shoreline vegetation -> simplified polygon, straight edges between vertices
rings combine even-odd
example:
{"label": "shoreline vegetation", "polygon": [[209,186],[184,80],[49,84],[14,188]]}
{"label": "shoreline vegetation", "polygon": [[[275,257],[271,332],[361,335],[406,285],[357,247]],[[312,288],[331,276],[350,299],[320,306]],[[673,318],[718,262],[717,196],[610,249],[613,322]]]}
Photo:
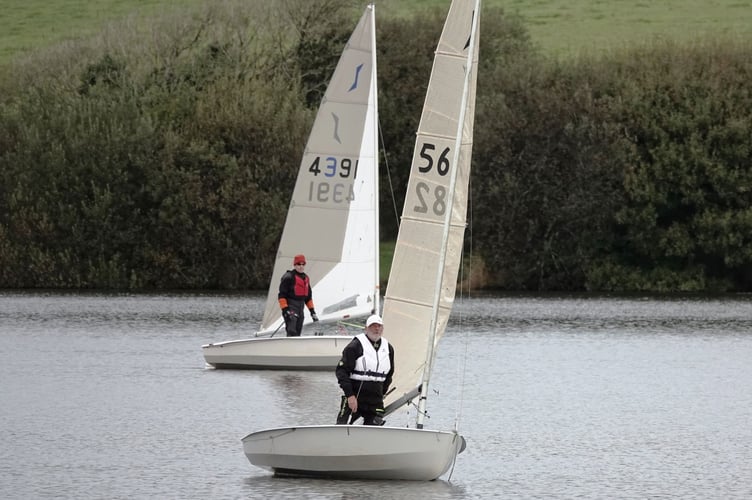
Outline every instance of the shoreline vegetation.
{"label": "shoreline vegetation", "polygon": [[[179,10],[164,10],[165,2],[141,2],[140,16],[119,1],[123,11],[80,12],[75,23],[86,36],[58,41],[55,28],[29,45],[22,36],[36,36],[21,26],[0,44],[0,58],[25,45],[35,48],[0,65],[0,288],[45,288],[147,290],[176,289],[265,289],[303,146],[326,82],[363,3],[349,0],[282,0],[275,2],[230,0],[219,3],[188,2]],[[528,291],[671,292],[750,292],[752,288],[752,24],[749,4],[725,2],[709,7],[695,0],[611,5],[579,2],[484,1],[475,135],[468,270],[462,284],[471,288]],[[447,2],[386,0],[378,3],[379,101],[383,135],[382,178],[382,281],[386,280],[410,159],[433,50]],[[78,2],[60,2],[59,23],[68,20],[65,8]],[[3,23],[23,10],[19,5]]]}

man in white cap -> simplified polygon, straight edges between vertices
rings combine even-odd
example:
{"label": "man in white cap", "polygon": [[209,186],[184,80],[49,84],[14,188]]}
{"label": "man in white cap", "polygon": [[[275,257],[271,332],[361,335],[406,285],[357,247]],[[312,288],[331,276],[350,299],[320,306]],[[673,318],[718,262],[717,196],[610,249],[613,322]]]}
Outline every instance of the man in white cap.
{"label": "man in white cap", "polygon": [[384,397],[391,383],[394,371],[394,348],[383,336],[383,321],[379,315],[373,314],[366,321],[365,332],[358,335],[343,349],[342,356],[335,370],[338,382],[344,393],[337,418],[336,424],[350,424],[362,416],[364,425],[384,425]]}

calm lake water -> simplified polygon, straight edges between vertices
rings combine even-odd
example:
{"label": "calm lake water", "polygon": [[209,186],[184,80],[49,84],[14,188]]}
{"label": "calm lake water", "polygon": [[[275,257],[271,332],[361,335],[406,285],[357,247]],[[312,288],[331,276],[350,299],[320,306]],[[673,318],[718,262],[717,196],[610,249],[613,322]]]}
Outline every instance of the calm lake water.
{"label": "calm lake water", "polygon": [[254,430],[285,425],[333,423],[340,395],[333,373],[231,371],[206,369],[200,346],[205,343],[249,336],[262,317],[262,295],[115,295],[0,292],[0,497],[101,499],[162,498],[287,498],[328,499],[452,498],[705,499],[752,498],[752,297],[658,299],[646,297],[623,298],[503,296],[466,299],[457,305],[438,354],[427,428],[450,429],[457,423],[468,444],[450,475],[431,483],[280,479],[250,465],[243,454],[240,439]]}

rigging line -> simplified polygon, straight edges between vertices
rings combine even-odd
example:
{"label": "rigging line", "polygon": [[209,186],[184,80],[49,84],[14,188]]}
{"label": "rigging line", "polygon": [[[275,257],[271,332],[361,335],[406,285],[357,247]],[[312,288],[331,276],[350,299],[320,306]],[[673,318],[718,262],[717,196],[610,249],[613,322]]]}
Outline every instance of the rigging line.
{"label": "rigging line", "polygon": [[[464,372],[462,366],[466,360],[460,355],[457,359],[455,381],[456,379],[458,396],[455,411],[455,415],[454,428],[455,432],[459,432],[459,422],[461,417],[464,393],[463,387],[464,381]],[[459,288],[459,301],[461,305],[464,302],[465,276],[465,254],[463,250],[460,254],[460,278],[458,286]],[[464,313],[460,308],[458,316],[458,330],[461,336],[465,337],[464,318]]]}
{"label": "rigging line", "polygon": [[382,155],[384,159],[384,166],[386,171],[390,194],[395,217],[396,221],[396,227],[399,228],[400,224],[399,213],[397,209],[396,199],[394,194],[394,190],[387,157],[386,149],[380,117],[379,115],[378,124],[379,135],[382,147]]}
{"label": "rigging line", "polygon": [[[460,453],[455,453],[453,458],[452,460],[452,464],[448,474],[447,481],[451,482],[451,478],[456,464],[457,457]],[[463,439],[458,435],[460,434],[456,434],[458,439]]]}
{"label": "rigging line", "polygon": [[[474,262],[473,245],[473,200],[472,177],[471,175],[468,194],[467,229],[469,235],[468,242],[468,250],[469,256],[463,251],[461,252],[460,267],[460,303],[471,298]],[[464,403],[464,393],[467,368],[469,337],[464,320],[464,315],[461,311],[458,319],[459,331],[463,339],[464,350],[462,356],[458,356],[457,367],[457,378],[459,396],[457,402],[454,428],[458,431]],[[467,268],[467,274],[464,272]]]}

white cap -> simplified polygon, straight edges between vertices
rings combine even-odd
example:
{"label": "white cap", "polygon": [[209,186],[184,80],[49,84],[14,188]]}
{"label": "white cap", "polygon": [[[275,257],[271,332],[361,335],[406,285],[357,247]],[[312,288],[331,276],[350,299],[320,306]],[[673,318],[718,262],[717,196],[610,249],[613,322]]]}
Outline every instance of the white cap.
{"label": "white cap", "polygon": [[372,324],[376,324],[383,325],[383,323],[382,318],[378,315],[374,314],[370,316],[369,316],[366,322],[366,327],[368,327],[372,325]]}

